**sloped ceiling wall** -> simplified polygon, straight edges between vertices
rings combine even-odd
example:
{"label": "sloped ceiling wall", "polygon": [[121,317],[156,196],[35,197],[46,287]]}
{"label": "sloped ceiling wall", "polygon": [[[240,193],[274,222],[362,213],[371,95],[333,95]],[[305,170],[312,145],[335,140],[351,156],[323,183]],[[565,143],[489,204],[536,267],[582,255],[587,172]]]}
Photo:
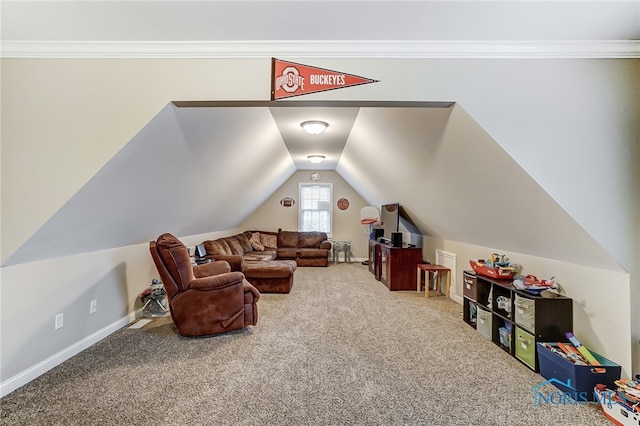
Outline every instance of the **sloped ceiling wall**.
{"label": "sloped ceiling wall", "polygon": [[618,269],[617,263],[547,194],[539,186],[458,104],[449,109],[361,109],[337,170],[341,175],[373,205],[399,201],[419,228],[430,236],[472,244],[492,247],[580,264],[596,265],[608,269]]}
{"label": "sloped ceiling wall", "polygon": [[239,224],[296,170],[267,108],[234,108],[181,110],[170,103],[24,244],[6,261],[8,265],[142,243],[154,239],[163,232],[171,232],[177,235],[190,235],[233,228]]}
{"label": "sloped ceiling wall", "polygon": [[[12,264],[143,243],[164,232],[185,236],[236,228],[296,171],[269,107],[179,108],[170,103],[33,236],[9,258],[7,264]],[[459,105],[448,107],[392,107],[387,104],[359,108],[336,171],[373,206],[399,201],[418,227],[428,235],[439,238],[504,249],[521,253],[613,269],[617,268],[616,262],[575,223],[482,129]]]}

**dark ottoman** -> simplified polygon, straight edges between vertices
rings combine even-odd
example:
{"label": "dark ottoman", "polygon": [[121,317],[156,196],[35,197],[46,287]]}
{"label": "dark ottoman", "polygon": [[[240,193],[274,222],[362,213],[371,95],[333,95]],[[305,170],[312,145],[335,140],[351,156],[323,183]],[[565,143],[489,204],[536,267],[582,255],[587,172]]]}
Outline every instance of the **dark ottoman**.
{"label": "dark ottoman", "polygon": [[292,287],[294,274],[298,264],[292,260],[276,260],[278,261],[258,262],[250,262],[245,264],[244,273],[247,280],[262,293],[289,293]]}

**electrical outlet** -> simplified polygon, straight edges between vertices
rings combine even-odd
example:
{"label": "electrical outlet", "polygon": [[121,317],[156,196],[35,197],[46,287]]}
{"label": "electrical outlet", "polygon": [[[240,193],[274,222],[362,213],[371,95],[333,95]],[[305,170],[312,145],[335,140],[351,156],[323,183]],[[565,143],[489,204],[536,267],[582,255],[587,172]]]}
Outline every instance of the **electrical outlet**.
{"label": "electrical outlet", "polygon": [[57,314],[55,318],[55,328],[56,330],[62,328],[63,326],[63,313],[59,313],[61,314]]}
{"label": "electrical outlet", "polygon": [[95,313],[97,310],[97,300],[92,300],[90,303],[90,313]]}

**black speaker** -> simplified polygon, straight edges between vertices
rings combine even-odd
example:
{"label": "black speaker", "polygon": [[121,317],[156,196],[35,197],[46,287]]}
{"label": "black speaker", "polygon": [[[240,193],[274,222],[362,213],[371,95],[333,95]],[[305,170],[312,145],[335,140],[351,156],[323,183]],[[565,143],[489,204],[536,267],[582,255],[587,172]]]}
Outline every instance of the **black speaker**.
{"label": "black speaker", "polygon": [[402,240],[403,234],[400,232],[392,232],[391,235],[392,246],[395,247],[402,247]]}
{"label": "black speaker", "polygon": [[383,237],[384,235],[384,229],[382,228],[374,228],[373,231],[373,239],[376,240],[380,237]]}

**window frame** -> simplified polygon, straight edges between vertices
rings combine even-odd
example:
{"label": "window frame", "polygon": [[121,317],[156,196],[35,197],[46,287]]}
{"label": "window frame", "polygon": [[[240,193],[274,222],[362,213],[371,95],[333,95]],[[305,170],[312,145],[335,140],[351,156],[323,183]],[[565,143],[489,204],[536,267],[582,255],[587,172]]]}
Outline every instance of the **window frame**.
{"label": "window frame", "polygon": [[328,208],[327,208],[329,220],[328,229],[327,231],[319,231],[322,232],[326,232],[329,239],[332,235],[333,219],[333,183],[299,183],[299,201],[300,199],[298,210],[298,227],[299,231],[303,231],[303,211],[306,209],[303,209],[304,203],[303,190],[307,188],[318,187],[323,187],[328,188],[329,192]]}

